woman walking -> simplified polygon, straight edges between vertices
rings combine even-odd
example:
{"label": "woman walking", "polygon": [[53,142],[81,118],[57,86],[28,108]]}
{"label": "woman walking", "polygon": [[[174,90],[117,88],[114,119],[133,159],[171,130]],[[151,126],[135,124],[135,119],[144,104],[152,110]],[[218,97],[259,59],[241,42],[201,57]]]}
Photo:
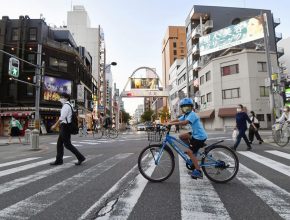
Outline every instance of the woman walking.
{"label": "woman walking", "polygon": [[253,129],[255,128],[251,125],[250,124],[249,131],[249,140],[251,145],[254,139],[254,134],[256,138],[259,142],[260,145],[261,143],[262,145],[263,141],[258,131],[258,130],[260,127],[260,125],[258,119],[256,117],[255,113],[252,111],[251,110],[249,117],[250,115],[250,119],[253,124],[254,124],[257,129]]}
{"label": "woman walking", "polygon": [[238,133],[239,132],[235,143],[233,147],[231,148],[235,151],[240,143],[242,137],[243,138],[247,145],[247,150],[251,150],[252,148],[250,143],[245,133],[247,129],[247,122],[252,125],[255,130],[256,128],[254,124],[253,124],[248,116],[244,111],[244,109],[243,105],[239,104],[237,107],[236,122],[236,128],[234,129],[238,129]]}
{"label": "woman walking", "polygon": [[11,142],[12,137],[18,137],[20,145],[21,143],[22,145],[22,142],[20,136],[20,130],[22,130],[22,126],[18,120],[17,120],[13,117],[12,117],[10,122],[9,125],[10,132],[9,139],[9,145]]}

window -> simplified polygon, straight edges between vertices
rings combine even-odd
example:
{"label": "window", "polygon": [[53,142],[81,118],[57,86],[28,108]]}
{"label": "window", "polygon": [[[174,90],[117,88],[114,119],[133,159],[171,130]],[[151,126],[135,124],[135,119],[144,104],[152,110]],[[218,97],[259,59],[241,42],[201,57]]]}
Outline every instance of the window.
{"label": "window", "polygon": [[33,96],[34,86],[33,85],[29,85],[28,83],[27,88],[27,93],[26,91],[27,96]]}
{"label": "window", "polygon": [[12,41],[16,41],[19,40],[19,32],[17,28],[13,28],[15,29],[12,29],[12,39],[11,37]]}
{"label": "window", "polygon": [[271,122],[271,114],[267,114],[267,121],[270,122]]}
{"label": "window", "polygon": [[177,55],[177,51],[175,49],[173,52],[174,55]]}
{"label": "window", "polygon": [[201,104],[205,104],[206,103],[205,96],[204,94],[202,97],[201,95]]}
{"label": "window", "polygon": [[200,85],[204,84],[204,75],[200,77]]}
{"label": "window", "polygon": [[267,67],[266,62],[259,62],[257,63],[258,65],[258,71],[261,72],[267,72]]}
{"label": "window", "polygon": [[183,49],[179,52],[184,53],[184,50]]}
{"label": "window", "polygon": [[256,119],[257,117],[258,121],[265,121],[264,114],[256,114]]}
{"label": "window", "polygon": [[240,96],[240,88],[236,88],[232,89],[222,90],[222,98],[224,99],[228,99],[239,98]]}
{"label": "window", "polygon": [[260,87],[260,97],[269,97],[269,87],[261,86]]}
{"label": "window", "polygon": [[173,47],[176,48],[176,42],[173,42]]}
{"label": "window", "polygon": [[207,102],[212,102],[212,93],[211,92],[207,94]]}
{"label": "window", "polygon": [[67,61],[62,60],[51,57],[49,59],[49,64],[50,68],[58,71],[67,72]]}
{"label": "window", "polygon": [[212,78],[211,77],[210,71],[205,74],[206,81],[208,81]]}
{"label": "window", "polygon": [[180,43],[180,47],[183,47],[184,46],[182,40]]}
{"label": "window", "polygon": [[239,73],[239,65],[237,64],[235,64],[233,65],[221,67],[222,76],[225,76]]}
{"label": "window", "polygon": [[190,66],[192,63],[192,55],[189,55],[187,58],[188,62],[188,66]]}
{"label": "window", "polygon": [[36,41],[37,39],[37,29],[35,28],[30,28],[29,31],[29,40],[32,41]]}

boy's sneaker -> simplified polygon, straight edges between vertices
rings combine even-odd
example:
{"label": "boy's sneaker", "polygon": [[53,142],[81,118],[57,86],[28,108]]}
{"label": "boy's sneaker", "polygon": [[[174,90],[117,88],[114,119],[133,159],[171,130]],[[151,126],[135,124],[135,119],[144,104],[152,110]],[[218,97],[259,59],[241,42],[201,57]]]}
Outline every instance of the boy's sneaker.
{"label": "boy's sneaker", "polygon": [[201,179],[203,178],[203,174],[201,170],[198,170],[196,169],[192,171],[191,176],[193,179],[198,179],[196,178]]}

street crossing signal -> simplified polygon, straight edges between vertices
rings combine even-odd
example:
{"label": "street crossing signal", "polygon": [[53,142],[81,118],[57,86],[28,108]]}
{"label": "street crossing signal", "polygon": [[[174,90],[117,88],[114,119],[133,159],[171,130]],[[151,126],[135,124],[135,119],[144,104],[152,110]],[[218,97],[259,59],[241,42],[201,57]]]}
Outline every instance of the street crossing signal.
{"label": "street crossing signal", "polygon": [[9,60],[9,68],[8,73],[10,76],[18,78],[19,76],[19,60],[13,57],[12,56]]}

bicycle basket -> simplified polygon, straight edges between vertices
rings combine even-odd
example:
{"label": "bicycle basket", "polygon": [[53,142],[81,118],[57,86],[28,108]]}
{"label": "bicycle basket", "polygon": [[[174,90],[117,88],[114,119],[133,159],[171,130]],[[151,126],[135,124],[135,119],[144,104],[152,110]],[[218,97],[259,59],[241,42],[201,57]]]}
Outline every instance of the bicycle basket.
{"label": "bicycle basket", "polygon": [[148,132],[148,141],[155,142],[160,142],[162,138],[162,134],[159,132]]}
{"label": "bicycle basket", "polygon": [[278,123],[277,123],[272,126],[272,130],[276,131],[282,129],[283,125],[284,124]]}

